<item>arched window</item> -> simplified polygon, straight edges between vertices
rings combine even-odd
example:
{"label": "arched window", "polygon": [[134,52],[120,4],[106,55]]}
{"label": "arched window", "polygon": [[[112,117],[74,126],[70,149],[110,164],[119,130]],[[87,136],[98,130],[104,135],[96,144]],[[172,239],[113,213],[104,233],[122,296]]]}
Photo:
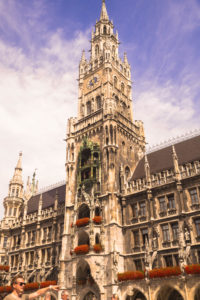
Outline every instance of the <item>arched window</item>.
{"label": "arched window", "polygon": [[78,213],[78,219],[86,218],[90,218],[90,210],[88,206],[89,205],[84,204],[80,206]]}
{"label": "arched window", "polygon": [[124,83],[122,81],[121,86],[121,92],[124,93],[125,87],[124,88]]}
{"label": "arched window", "polygon": [[127,166],[125,169],[125,174],[126,180],[129,178],[130,174],[130,168]]}
{"label": "arched window", "polygon": [[95,56],[98,56],[99,54],[99,46],[97,44],[95,47]]}
{"label": "arched window", "polygon": [[100,244],[100,238],[98,232],[95,237],[95,244]]}
{"label": "arched window", "polygon": [[102,97],[98,96],[96,98],[96,103],[97,109],[100,109],[102,104],[101,103],[101,98]]}
{"label": "arched window", "polygon": [[110,125],[110,136],[111,144],[113,144],[113,127],[114,126]]}
{"label": "arched window", "polygon": [[100,216],[100,208],[99,207],[95,207],[95,216]]}
{"label": "arched window", "polygon": [[105,25],[103,28],[103,33],[106,34],[107,34],[107,29]]}
{"label": "arched window", "polygon": [[115,46],[112,46],[112,53],[115,57]]}
{"label": "arched window", "polygon": [[117,78],[118,77],[114,76],[114,87],[117,88]]}
{"label": "arched window", "polygon": [[87,109],[87,113],[88,115],[91,114],[91,101],[89,101],[86,103]]}

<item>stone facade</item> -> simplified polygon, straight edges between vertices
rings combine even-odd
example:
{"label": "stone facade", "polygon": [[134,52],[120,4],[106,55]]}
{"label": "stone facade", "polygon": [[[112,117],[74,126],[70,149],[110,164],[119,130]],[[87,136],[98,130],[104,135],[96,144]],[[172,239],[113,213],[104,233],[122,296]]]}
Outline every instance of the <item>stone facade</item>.
{"label": "stone facade", "polygon": [[[123,60],[119,59],[118,48],[119,44],[118,35],[109,19],[105,3],[103,0],[100,18],[95,25],[95,29],[92,33],[90,57],[88,61],[83,52],[79,67],[79,84],[78,117],[69,119],[66,138],[66,181],[46,190],[38,192],[34,174],[31,184],[28,179],[27,185],[24,190],[22,179],[21,152],[13,177],[10,182],[8,195],[4,200],[5,213],[0,225],[0,254],[1,264],[10,264],[10,276],[4,275],[3,283],[9,282],[11,276],[21,273],[28,282],[38,282],[57,279],[62,289],[67,290],[72,300],[109,299],[115,294],[119,299],[130,300],[200,300],[199,274],[188,274],[185,266],[200,263],[200,135],[177,142],[170,146],[145,154],[145,142],[143,122],[133,120],[131,72],[126,53]],[[174,266],[180,267],[178,276],[150,277],[151,270]],[[127,271],[139,271],[142,278],[137,280],[119,280],[119,275]]]}

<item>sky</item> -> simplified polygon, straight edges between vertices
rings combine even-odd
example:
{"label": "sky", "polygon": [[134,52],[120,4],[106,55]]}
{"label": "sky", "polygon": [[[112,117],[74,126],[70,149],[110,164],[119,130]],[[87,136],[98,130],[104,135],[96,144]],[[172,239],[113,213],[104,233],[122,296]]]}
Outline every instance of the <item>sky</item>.
{"label": "sky", "polygon": [[[3,198],[7,196],[9,181],[12,177],[18,158],[19,151],[23,151],[23,180],[26,185],[27,176],[32,176],[35,168],[40,188],[54,184],[65,179],[65,142],[67,119],[77,114],[78,76],[78,66],[83,48],[89,58],[90,41],[92,28],[100,17],[101,5],[102,0],[0,0],[0,167],[0,218],[3,218]],[[143,120],[146,135],[147,145],[151,146],[192,131],[200,129],[200,83],[200,0],[105,0],[109,16],[119,33],[120,45],[120,57],[125,51],[132,68],[134,120]]]}

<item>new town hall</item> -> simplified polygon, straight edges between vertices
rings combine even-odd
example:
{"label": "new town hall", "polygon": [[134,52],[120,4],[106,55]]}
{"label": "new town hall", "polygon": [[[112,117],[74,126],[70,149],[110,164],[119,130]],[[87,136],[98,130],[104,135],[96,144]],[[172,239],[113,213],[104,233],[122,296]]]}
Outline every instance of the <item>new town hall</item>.
{"label": "new town hall", "polygon": [[[92,33],[90,59],[87,60],[83,51],[79,66],[79,78],[78,117],[69,119],[66,137],[66,182],[39,193],[34,177],[25,187],[22,180],[22,154],[20,153],[13,177],[10,181],[8,194],[3,201],[5,210],[3,219],[0,224],[0,253],[1,265],[10,265],[9,273],[0,268],[1,284],[8,285],[11,275],[23,274],[27,282],[41,282],[51,280],[57,280],[62,289],[66,289],[72,300],[100,299],[105,300],[110,299],[114,293],[122,300],[200,300],[200,292],[200,207],[200,135],[194,136],[146,154],[143,125],[142,121],[133,121],[131,70],[125,53],[122,61],[118,53],[119,39],[107,12],[105,1],[102,2],[101,14]],[[52,294],[52,298],[58,297]]]}

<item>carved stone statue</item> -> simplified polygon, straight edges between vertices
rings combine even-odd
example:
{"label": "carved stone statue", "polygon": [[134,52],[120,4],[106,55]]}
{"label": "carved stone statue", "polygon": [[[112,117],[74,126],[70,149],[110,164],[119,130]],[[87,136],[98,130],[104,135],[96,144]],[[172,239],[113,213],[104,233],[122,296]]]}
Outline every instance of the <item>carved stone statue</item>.
{"label": "carved stone statue", "polygon": [[185,233],[184,231],[185,240],[186,242],[190,242],[191,238],[190,239],[190,234],[187,228],[185,226]]}
{"label": "carved stone statue", "polygon": [[[184,234],[182,229],[180,229],[179,232],[179,251],[178,251],[180,267],[182,272],[184,273],[185,269],[185,267],[188,263],[189,258],[190,254],[191,248],[190,244],[186,243],[186,242],[190,241],[190,235],[188,231],[186,232],[185,230],[185,234]],[[187,228],[185,228],[186,229],[187,231]]]}
{"label": "carved stone statue", "polygon": [[153,263],[156,258],[157,254],[157,250],[154,250],[152,254],[152,250],[151,252],[150,249],[149,243],[147,238],[145,241],[145,261],[144,259],[145,264],[146,276],[148,275],[148,271],[152,269]]}

